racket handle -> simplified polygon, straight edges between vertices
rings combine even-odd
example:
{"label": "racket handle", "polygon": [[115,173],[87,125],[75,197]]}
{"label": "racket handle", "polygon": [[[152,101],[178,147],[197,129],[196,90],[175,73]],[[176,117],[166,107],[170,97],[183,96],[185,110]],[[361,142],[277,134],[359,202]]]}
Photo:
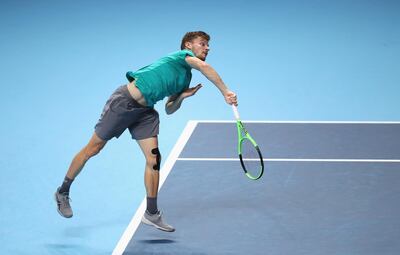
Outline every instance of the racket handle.
{"label": "racket handle", "polygon": [[238,113],[237,105],[236,107],[233,103],[232,106],[232,107],[234,115],[236,119],[236,120],[240,120],[239,111]]}

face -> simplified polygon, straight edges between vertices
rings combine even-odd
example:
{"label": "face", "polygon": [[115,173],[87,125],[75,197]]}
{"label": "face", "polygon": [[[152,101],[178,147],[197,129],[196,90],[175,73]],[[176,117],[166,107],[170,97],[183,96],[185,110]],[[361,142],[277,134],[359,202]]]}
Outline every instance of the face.
{"label": "face", "polygon": [[191,50],[197,58],[201,59],[201,60],[205,61],[209,51],[209,46],[208,41],[201,37],[197,37],[190,42],[186,42],[185,47],[186,45],[186,48]]}

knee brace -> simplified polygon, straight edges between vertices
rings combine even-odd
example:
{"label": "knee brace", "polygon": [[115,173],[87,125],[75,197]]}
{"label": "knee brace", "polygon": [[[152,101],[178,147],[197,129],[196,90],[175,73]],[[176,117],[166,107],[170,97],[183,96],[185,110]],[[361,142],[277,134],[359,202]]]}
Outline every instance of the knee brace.
{"label": "knee brace", "polygon": [[153,170],[159,171],[160,170],[161,156],[160,152],[158,148],[153,148],[155,149],[151,149],[153,150],[151,151],[153,155],[156,155],[156,163],[153,167]]}

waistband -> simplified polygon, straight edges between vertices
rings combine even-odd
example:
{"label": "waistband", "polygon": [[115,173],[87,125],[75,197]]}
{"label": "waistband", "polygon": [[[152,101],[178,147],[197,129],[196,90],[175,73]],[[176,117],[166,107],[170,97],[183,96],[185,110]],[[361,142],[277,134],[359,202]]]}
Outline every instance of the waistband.
{"label": "waistband", "polygon": [[134,107],[139,108],[153,108],[151,107],[145,106],[140,104],[133,98],[129,92],[129,91],[126,84],[121,86],[118,89],[124,96],[130,100]]}

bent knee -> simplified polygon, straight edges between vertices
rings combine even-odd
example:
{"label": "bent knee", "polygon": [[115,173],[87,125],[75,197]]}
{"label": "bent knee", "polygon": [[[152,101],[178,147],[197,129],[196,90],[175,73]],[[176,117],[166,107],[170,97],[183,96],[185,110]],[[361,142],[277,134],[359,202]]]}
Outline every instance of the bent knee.
{"label": "bent knee", "polygon": [[85,158],[88,159],[96,155],[101,151],[104,146],[99,144],[100,145],[89,146],[86,148],[85,153]]}
{"label": "bent knee", "polygon": [[161,155],[158,149],[159,148],[153,148],[150,154],[146,155],[146,164],[153,170],[159,171],[160,169],[161,159]]}

